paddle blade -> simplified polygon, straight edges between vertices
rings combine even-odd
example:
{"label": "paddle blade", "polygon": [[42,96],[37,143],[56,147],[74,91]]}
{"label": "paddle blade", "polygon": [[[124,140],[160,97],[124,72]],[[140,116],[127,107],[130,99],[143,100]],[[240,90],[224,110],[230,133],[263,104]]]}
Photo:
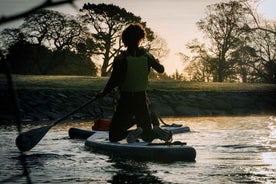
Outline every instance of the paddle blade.
{"label": "paddle blade", "polygon": [[20,151],[28,151],[32,149],[45,135],[50,129],[53,125],[47,125],[49,126],[42,127],[25,132],[20,134],[16,139],[16,145]]}

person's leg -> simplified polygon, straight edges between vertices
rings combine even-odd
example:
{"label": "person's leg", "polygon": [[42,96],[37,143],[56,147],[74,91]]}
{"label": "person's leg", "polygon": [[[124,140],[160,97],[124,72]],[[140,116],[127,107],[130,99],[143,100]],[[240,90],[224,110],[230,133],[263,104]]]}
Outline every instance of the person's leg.
{"label": "person's leg", "polygon": [[112,142],[116,142],[126,138],[129,132],[126,130],[130,127],[134,125],[134,122],[132,121],[133,115],[132,110],[130,105],[131,101],[127,96],[122,95],[120,99],[119,100],[118,105],[116,109],[116,112],[114,113],[110,127],[109,134],[109,140]]}
{"label": "person's leg", "polygon": [[150,142],[154,139],[158,138],[159,139],[163,140],[166,142],[170,142],[172,139],[172,133],[170,132],[168,132],[162,129],[157,125],[154,125],[152,130],[151,121],[151,117],[149,113],[147,104],[142,102],[147,102],[143,99],[145,99],[145,96],[138,95],[136,99],[137,101],[135,102],[137,102],[135,110],[135,115],[137,119],[137,126],[142,127],[143,129],[142,139],[145,141]]}
{"label": "person's leg", "polygon": [[137,127],[141,127],[143,130],[142,139],[145,141],[150,142],[154,139],[154,135],[152,134],[152,130],[150,114],[149,115],[148,107],[146,103],[146,94],[138,94],[135,99],[135,115],[137,122]]}

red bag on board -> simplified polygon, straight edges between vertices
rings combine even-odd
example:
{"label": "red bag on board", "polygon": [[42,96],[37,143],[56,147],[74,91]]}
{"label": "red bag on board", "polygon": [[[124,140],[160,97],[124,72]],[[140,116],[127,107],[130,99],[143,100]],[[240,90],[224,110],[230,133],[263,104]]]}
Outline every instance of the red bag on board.
{"label": "red bag on board", "polygon": [[92,126],[92,130],[107,131],[109,131],[111,122],[113,120],[109,119],[99,119],[94,121],[94,125]]}

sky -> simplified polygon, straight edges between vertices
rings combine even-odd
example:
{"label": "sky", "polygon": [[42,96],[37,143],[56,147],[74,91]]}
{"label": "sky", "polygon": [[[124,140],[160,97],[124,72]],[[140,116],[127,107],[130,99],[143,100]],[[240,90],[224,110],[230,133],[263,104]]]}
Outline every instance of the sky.
{"label": "sky", "polygon": [[[155,32],[166,41],[170,50],[170,56],[165,60],[161,61],[165,66],[167,74],[175,73],[176,69],[180,72],[182,72],[183,65],[176,53],[181,52],[185,54],[189,54],[185,48],[185,44],[196,38],[200,40],[204,40],[203,34],[197,29],[196,22],[205,17],[206,6],[212,4],[219,2],[223,2],[225,0],[100,0],[77,0],[75,3],[79,10],[86,2],[98,4],[99,3],[114,4],[124,8],[129,11],[142,18],[143,21],[147,22],[147,26],[151,28]],[[8,15],[24,11],[44,1],[42,0],[0,0],[0,15]],[[276,13],[275,9],[276,5],[276,0],[262,0],[258,9],[260,14],[266,17],[266,18],[276,20]],[[65,5],[54,8],[55,10],[70,14],[77,14],[78,10],[68,5]],[[8,24],[2,25],[1,29],[8,27],[13,27],[22,23],[14,22]]]}

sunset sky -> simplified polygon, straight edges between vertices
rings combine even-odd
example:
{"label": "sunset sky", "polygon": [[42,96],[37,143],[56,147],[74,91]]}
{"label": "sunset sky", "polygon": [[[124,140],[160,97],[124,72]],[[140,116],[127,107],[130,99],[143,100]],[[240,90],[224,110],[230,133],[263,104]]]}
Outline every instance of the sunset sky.
{"label": "sunset sky", "polygon": [[[161,37],[165,39],[170,50],[170,56],[166,61],[162,61],[166,68],[166,72],[170,74],[174,72],[177,68],[179,72],[182,72],[182,65],[175,53],[181,52],[188,54],[185,48],[185,44],[195,38],[203,41],[203,36],[196,26],[196,22],[205,16],[205,9],[207,5],[219,2],[223,2],[223,0],[100,0],[79,0],[74,2],[78,8],[82,8],[83,4],[87,2],[96,4],[101,3],[114,4],[124,8],[129,11],[141,17],[143,21],[147,22],[147,26],[149,27]],[[36,5],[41,2],[45,2],[42,0],[0,0],[0,15],[8,15],[26,10]],[[276,13],[275,9],[276,5],[276,0],[263,0],[259,7],[259,12],[267,18],[276,20]],[[64,5],[53,9],[70,14],[78,14],[77,10],[68,5]],[[8,27],[13,27],[22,23],[13,22],[8,24],[3,25],[1,29]]]}

